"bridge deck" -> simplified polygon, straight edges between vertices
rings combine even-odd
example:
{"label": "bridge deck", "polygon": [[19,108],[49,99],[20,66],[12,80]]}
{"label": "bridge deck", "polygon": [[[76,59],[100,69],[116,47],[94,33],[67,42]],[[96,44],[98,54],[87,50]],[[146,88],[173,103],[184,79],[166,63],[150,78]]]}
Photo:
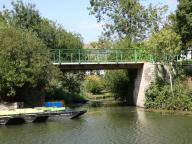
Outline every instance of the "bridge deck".
{"label": "bridge deck", "polygon": [[112,69],[139,69],[143,67],[144,62],[136,62],[138,63],[132,62],[108,62],[106,63],[54,63],[54,65],[56,65],[62,70],[95,70]]}

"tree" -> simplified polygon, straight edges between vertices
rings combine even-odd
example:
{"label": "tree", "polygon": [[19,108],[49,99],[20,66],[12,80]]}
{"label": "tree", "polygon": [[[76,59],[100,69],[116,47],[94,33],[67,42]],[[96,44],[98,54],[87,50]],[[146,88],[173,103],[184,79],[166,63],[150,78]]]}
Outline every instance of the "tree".
{"label": "tree", "polygon": [[179,1],[178,7],[176,11],[176,17],[177,27],[177,31],[181,36],[182,42],[184,47],[185,47],[192,44],[192,1],[190,0],[179,0],[178,3]]}
{"label": "tree", "polygon": [[1,13],[1,14],[6,20],[8,24],[16,25],[16,26],[21,28],[24,29],[34,29],[38,28],[38,26],[41,22],[41,17],[38,10],[35,9],[35,5],[33,4],[27,3],[29,4],[25,4],[20,0],[15,0],[17,1],[13,1],[11,4],[13,8],[11,11],[5,8],[4,9]]}
{"label": "tree", "polygon": [[81,83],[84,79],[84,72],[67,72],[62,75],[64,75],[63,84],[65,91],[73,94],[77,93],[76,94],[80,93],[80,89]]}
{"label": "tree", "polygon": [[177,32],[177,27],[176,14],[174,13],[170,13],[172,14],[169,14],[164,25],[164,27],[166,27],[173,30],[173,31]]}
{"label": "tree", "polygon": [[103,37],[100,37],[98,41],[94,42],[91,42],[90,44],[92,48],[96,48],[99,49],[103,48],[104,49],[108,48],[112,48],[112,42]]}
{"label": "tree", "polygon": [[55,39],[56,43],[55,44],[55,48],[72,49],[81,49],[83,46],[83,39],[81,35],[79,34],[68,32],[67,32],[60,26],[58,26],[56,30],[56,35]]}
{"label": "tree", "polygon": [[174,66],[178,65],[177,64],[176,61],[176,57],[178,56],[181,49],[181,37],[169,27],[165,27],[158,33],[153,34],[151,38],[147,41],[147,46],[151,52],[152,53],[153,53],[155,57],[157,62],[159,62],[164,65],[168,66],[169,77],[172,94],[174,95],[173,90],[173,82]]}
{"label": "tree", "polygon": [[90,0],[90,13],[96,17],[98,22],[102,22],[104,23],[104,27],[105,35],[108,37],[113,36],[126,37],[132,41],[136,41],[146,39],[144,38],[148,37],[148,32],[152,30],[158,31],[159,27],[160,22],[161,24],[162,14],[166,11],[166,7],[153,7],[150,4],[147,8],[141,5],[139,0]]}
{"label": "tree", "polygon": [[0,32],[0,87],[1,97],[6,98],[10,96],[16,96],[20,95],[24,96],[26,94],[16,93],[22,89],[22,91],[30,91],[30,89],[37,88],[40,90],[44,91],[50,87],[53,83],[53,80],[58,80],[56,79],[60,77],[60,73],[58,69],[52,65],[48,50],[42,42],[32,31],[24,30],[10,26],[4,26],[6,27],[1,27]]}
{"label": "tree", "polygon": [[114,95],[116,99],[126,102],[129,100],[129,95],[128,97],[129,89],[129,80],[128,71],[122,70],[116,70],[114,71],[106,71],[105,77],[104,77],[106,84],[107,89],[111,91]]}
{"label": "tree", "polygon": [[64,29],[63,28],[62,26],[58,25],[54,22],[47,19],[42,19],[40,24],[39,24],[38,28],[34,30],[38,35],[39,38],[45,43],[48,48],[53,49],[73,49],[82,48],[83,44],[83,38],[79,34],[68,32]]}
{"label": "tree", "polygon": [[[77,49],[82,48],[83,44],[83,40],[81,35],[74,33],[66,31],[62,26],[54,22],[42,17],[39,13],[34,4],[27,3],[23,3],[22,1],[19,0],[12,2],[12,10],[5,8],[0,12],[0,26],[5,25],[8,27],[14,27],[16,30],[24,32],[29,32],[36,37],[36,40],[40,41],[43,46],[42,48],[42,52],[45,51],[45,55],[50,61],[49,53],[50,49]],[[64,78],[61,78],[60,71],[57,69],[50,63],[50,65],[43,69],[48,71],[50,80],[47,84],[51,86],[51,87],[44,86],[48,93],[48,94],[53,93],[54,90],[61,89],[75,93],[79,92],[80,86],[80,81],[75,81],[81,73],[77,74],[71,74],[69,77],[68,74],[64,74]],[[14,88],[12,85],[8,88],[2,90],[4,94],[13,93],[9,95],[21,95],[25,91],[27,92],[28,87],[31,86],[35,88],[39,87],[38,85],[34,86],[29,82],[27,87],[23,82],[21,87]],[[22,43],[21,37],[18,37],[18,43],[20,43],[24,46],[29,47],[25,42]],[[36,53],[36,49],[31,48],[32,53]],[[41,76],[35,77],[41,82]],[[25,97],[30,97],[30,94],[25,93]],[[68,86],[69,82],[72,85]],[[42,61],[43,59],[45,57],[42,57]],[[46,71],[44,76],[46,76]],[[13,92],[10,92],[10,88],[11,90]],[[41,90],[36,90],[39,92]],[[9,60],[12,61],[12,59]],[[31,90],[32,92],[32,87]]]}

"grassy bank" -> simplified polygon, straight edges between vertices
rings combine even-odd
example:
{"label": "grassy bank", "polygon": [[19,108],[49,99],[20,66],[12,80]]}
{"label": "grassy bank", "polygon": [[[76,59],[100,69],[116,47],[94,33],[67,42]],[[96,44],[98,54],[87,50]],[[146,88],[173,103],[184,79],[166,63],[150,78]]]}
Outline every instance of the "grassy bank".
{"label": "grassy bank", "polygon": [[156,109],[145,109],[146,112],[152,112],[159,113],[163,115],[192,115],[192,111],[184,111],[174,110],[170,110]]}

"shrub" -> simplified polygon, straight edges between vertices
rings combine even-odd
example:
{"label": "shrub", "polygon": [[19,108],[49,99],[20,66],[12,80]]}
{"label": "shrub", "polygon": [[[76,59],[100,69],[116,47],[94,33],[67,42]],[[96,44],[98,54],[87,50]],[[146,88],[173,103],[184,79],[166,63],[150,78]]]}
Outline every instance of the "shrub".
{"label": "shrub", "polygon": [[84,91],[89,92],[93,94],[100,94],[101,92],[104,88],[104,84],[102,80],[99,76],[93,75],[89,76],[86,77],[84,82],[83,83],[83,87]]}
{"label": "shrub", "polygon": [[127,101],[129,97],[128,95],[129,93],[129,86],[130,88],[129,84],[130,84],[129,78],[128,71],[122,70],[115,70],[113,71],[107,71],[105,75],[106,88],[112,92],[115,96],[116,99],[123,101]]}
{"label": "shrub", "polygon": [[187,88],[182,82],[181,80],[176,80],[173,86],[174,91],[174,95],[173,96],[170,90],[170,85],[166,84],[161,84],[157,82],[152,84],[148,90],[146,92],[146,98],[145,107],[147,108],[158,109],[177,110],[192,110],[192,91]]}

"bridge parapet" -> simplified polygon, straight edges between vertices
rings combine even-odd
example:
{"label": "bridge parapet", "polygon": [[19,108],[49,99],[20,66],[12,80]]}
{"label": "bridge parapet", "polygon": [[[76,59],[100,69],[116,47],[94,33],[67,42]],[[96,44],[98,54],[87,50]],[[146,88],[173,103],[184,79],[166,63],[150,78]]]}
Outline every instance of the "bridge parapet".
{"label": "bridge parapet", "polygon": [[[124,63],[143,63],[148,62],[153,63],[157,63],[160,61],[159,57],[143,49],[132,48],[122,49],[114,49],[108,48],[110,49],[51,49],[50,53],[53,64],[58,65],[79,64],[83,65],[88,64],[108,64],[115,63],[113,64]],[[177,64],[184,65],[189,64],[187,65],[192,65],[192,52],[192,51],[186,51],[185,54],[175,55],[177,56],[170,56],[175,58],[175,62],[177,62]],[[169,61],[169,55],[165,54],[164,56],[159,56],[161,57],[168,61]],[[191,54],[190,58],[188,53],[190,53]]]}
{"label": "bridge parapet", "polygon": [[104,63],[117,62],[115,63],[124,62],[136,62],[134,63],[141,62],[153,62],[153,58],[152,55],[141,49],[131,48],[127,48],[129,49],[53,49],[51,50],[51,54],[52,62],[55,64],[74,63],[80,63],[78,64],[85,63]]}

